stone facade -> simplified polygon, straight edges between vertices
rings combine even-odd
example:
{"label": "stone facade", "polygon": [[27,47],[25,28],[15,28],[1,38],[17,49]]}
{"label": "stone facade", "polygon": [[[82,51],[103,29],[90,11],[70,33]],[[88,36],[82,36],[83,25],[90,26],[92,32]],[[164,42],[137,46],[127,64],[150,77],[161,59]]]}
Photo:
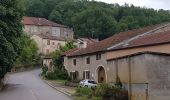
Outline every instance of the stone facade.
{"label": "stone facade", "polygon": [[[142,54],[134,56],[130,56],[123,58],[112,60],[108,61],[108,66],[113,68],[111,70],[113,74],[108,75],[114,77],[119,77],[122,82],[123,82],[125,87],[129,92],[130,98],[131,96],[130,100],[169,100],[170,96],[169,82],[170,80],[169,78],[170,74],[170,56],[166,56],[159,54],[149,54],[145,53],[147,54]],[[109,81],[115,82],[114,78],[113,80],[111,80]]]}
{"label": "stone facade", "polygon": [[50,39],[46,38],[42,38],[42,37],[38,35],[34,35],[30,38],[34,39],[37,44],[39,49],[38,52],[39,53],[46,55],[51,54],[49,53],[56,51],[54,50],[58,50],[60,46],[64,46],[66,42],[66,40],[51,39],[49,38]]}
{"label": "stone facade", "polygon": [[[106,59],[106,54],[102,53],[98,53],[101,55],[101,59],[97,60],[96,59],[96,54],[93,55],[83,56],[78,57],[74,58],[64,57],[64,65],[68,71],[70,74],[70,72],[74,72],[78,71],[79,73],[78,79],[80,80],[86,78],[84,77],[83,76],[83,72],[87,71],[91,72],[89,73],[89,77],[88,78],[90,79],[94,79],[97,83],[98,81],[98,70],[100,67],[104,67],[102,68],[107,69],[107,63],[105,59]],[[90,64],[87,64],[87,60],[88,56],[90,59]],[[76,60],[76,65],[74,65],[74,60]],[[105,78],[107,82],[107,75]]]}
{"label": "stone facade", "polygon": [[43,34],[49,33],[48,34],[53,36],[62,37],[70,39],[73,39],[74,38],[73,34],[74,35],[73,29],[72,29],[67,26],[66,26],[59,24],[56,23],[48,20],[44,18],[28,17],[24,17],[23,19],[24,29],[25,33],[29,35],[29,36],[31,35],[40,34],[44,33]]}
{"label": "stone facade", "polygon": [[29,25],[25,25],[24,28],[25,26],[24,30],[26,34],[27,33],[29,35],[39,34],[44,33],[48,33],[53,36],[62,37],[67,37],[65,38],[73,39],[73,30],[68,28],[58,27],[47,26],[43,26]]}
{"label": "stone facade", "polygon": [[[85,50],[93,51],[93,47],[101,45],[99,45],[95,45],[90,48],[77,50],[78,54],[74,50],[73,55],[64,57],[64,65],[70,74],[70,72],[78,72],[77,77],[79,80],[87,78],[94,79],[97,83],[105,82],[113,84],[116,82],[116,78],[120,76],[120,79],[123,83],[125,88],[129,91],[129,100],[169,100],[170,96],[169,95],[170,91],[169,86],[168,84],[170,80],[169,75],[170,55],[170,38],[169,33],[170,35],[170,28],[168,24],[167,26],[155,29],[144,33],[126,40],[122,41],[119,43],[111,45],[106,49],[102,51],[90,52],[84,54]],[[140,46],[126,48],[126,46],[131,45],[131,41],[134,41],[141,38],[144,41],[140,41]],[[153,37],[150,42],[144,42],[150,40],[143,39],[142,37],[148,36],[150,35],[154,35],[157,37]],[[118,47],[120,46],[123,45],[122,48],[116,49],[109,49],[111,48]],[[108,43],[104,44],[106,42],[98,42],[102,45],[101,46],[102,47]],[[165,32],[167,37],[160,34],[164,33],[158,33],[160,32]],[[166,42],[160,42],[160,36],[162,40],[166,40]],[[87,63],[87,59],[90,59],[90,63],[88,65]],[[98,56],[100,59],[96,60]],[[90,76],[88,77],[83,77],[85,76]],[[159,34],[160,35],[155,35],[155,34]],[[149,43],[150,44],[145,44],[145,43]],[[83,51],[81,52],[78,51]],[[90,74],[88,75],[85,74]]]}

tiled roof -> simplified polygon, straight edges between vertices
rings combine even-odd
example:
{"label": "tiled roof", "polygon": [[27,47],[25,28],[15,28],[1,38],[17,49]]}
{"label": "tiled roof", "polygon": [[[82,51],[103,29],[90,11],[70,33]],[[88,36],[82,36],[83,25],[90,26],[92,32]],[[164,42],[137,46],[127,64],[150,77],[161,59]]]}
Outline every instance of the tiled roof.
{"label": "tiled roof", "polygon": [[72,49],[64,53],[63,56],[69,56],[73,53],[81,49],[77,48],[73,48],[75,49]]}
{"label": "tiled roof", "polygon": [[44,26],[48,26],[61,27],[68,27],[60,24],[58,24],[56,23],[48,20],[44,18],[30,17],[25,16],[24,18],[23,16],[23,24],[26,25],[31,25]]}
{"label": "tiled roof", "polygon": [[99,42],[97,39],[87,38],[79,38],[78,40],[82,41],[86,41],[87,42],[87,46],[91,45],[91,44]]}
{"label": "tiled roof", "polygon": [[63,37],[59,37],[53,36],[49,34],[35,34],[38,36],[42,38],[43,39],[58,40],[61,41],[66,41],[67,39]]}
{"label": "tiled roof", "polygon": [[72,52],[69,56],[69,57],[73,56],[77,56],[82,55],[89,54],[97,52],[101,52],[107,50],[107,48],[108,48],[121,42],[128,39],[132,38],[136,36],[147,32],[152,31],[157,28],[163,27],[164,26],[168,24],[166,23],[162,24],[154,25],[138,29],[131,30],[124,32],[122,32],[118,34],[116,34],[111,37],[106,39],[94,44],[87,47],[88,48],[83,48],[76,51],[77,52]]}
{"label": "tiled roof", "polygon": [[165,31],[167,32],[154,33],[148,34],[135,39],[129,42],[128,43],[126,46],[123,44],[115,47],[111,50],[121,49],[128,48],[137,47],[144,46],[153,45],[165,43],[170,43],[170,31]]}

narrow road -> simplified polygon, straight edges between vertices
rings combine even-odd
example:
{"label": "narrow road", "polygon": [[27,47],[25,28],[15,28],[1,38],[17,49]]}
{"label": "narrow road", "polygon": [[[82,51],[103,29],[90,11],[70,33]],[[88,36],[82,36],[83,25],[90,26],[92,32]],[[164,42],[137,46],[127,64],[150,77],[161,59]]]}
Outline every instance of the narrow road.
{"label": "narrow road", "polygon": [[0,100],[71,100],[70,98],[63,94],[57,91],[50,87],[41,80],[38,75],[39,75],[40,71],[41,70],[37,69],[36,70],[24,72],[12,74],[8,75],[8,83],[5,89],[1,92],[0,93]]}

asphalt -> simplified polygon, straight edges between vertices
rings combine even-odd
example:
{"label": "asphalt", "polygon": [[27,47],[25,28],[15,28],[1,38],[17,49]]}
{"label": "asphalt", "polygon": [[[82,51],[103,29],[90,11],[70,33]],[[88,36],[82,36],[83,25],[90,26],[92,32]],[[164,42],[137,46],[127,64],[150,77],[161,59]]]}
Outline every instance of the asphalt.
{"label": "asphalt", "polygon": [[40,72],[40,69],[38,69],[31,71],[23,72],[12,74],[11,74],[7,76],[8,80],[7,84],[4,90],[0,92],[0,100],[72,100],[71,98],[60,92],[59,92],[52,88],[41,80],[39,76]]}

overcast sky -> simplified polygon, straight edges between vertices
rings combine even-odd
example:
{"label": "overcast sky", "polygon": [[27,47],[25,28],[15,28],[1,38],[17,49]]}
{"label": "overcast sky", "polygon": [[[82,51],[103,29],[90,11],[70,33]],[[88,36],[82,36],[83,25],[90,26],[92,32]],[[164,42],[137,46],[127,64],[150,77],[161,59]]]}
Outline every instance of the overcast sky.
{"label": "overcast sky", "polygon": [[170,10],[170,0],[97,0],[95,1],[100,1],[108,3],[117,3],[121,5],[125,4],[125,2],[129,4],[132,4],[136,6],[140,6],[149,8],[160,9]]}

